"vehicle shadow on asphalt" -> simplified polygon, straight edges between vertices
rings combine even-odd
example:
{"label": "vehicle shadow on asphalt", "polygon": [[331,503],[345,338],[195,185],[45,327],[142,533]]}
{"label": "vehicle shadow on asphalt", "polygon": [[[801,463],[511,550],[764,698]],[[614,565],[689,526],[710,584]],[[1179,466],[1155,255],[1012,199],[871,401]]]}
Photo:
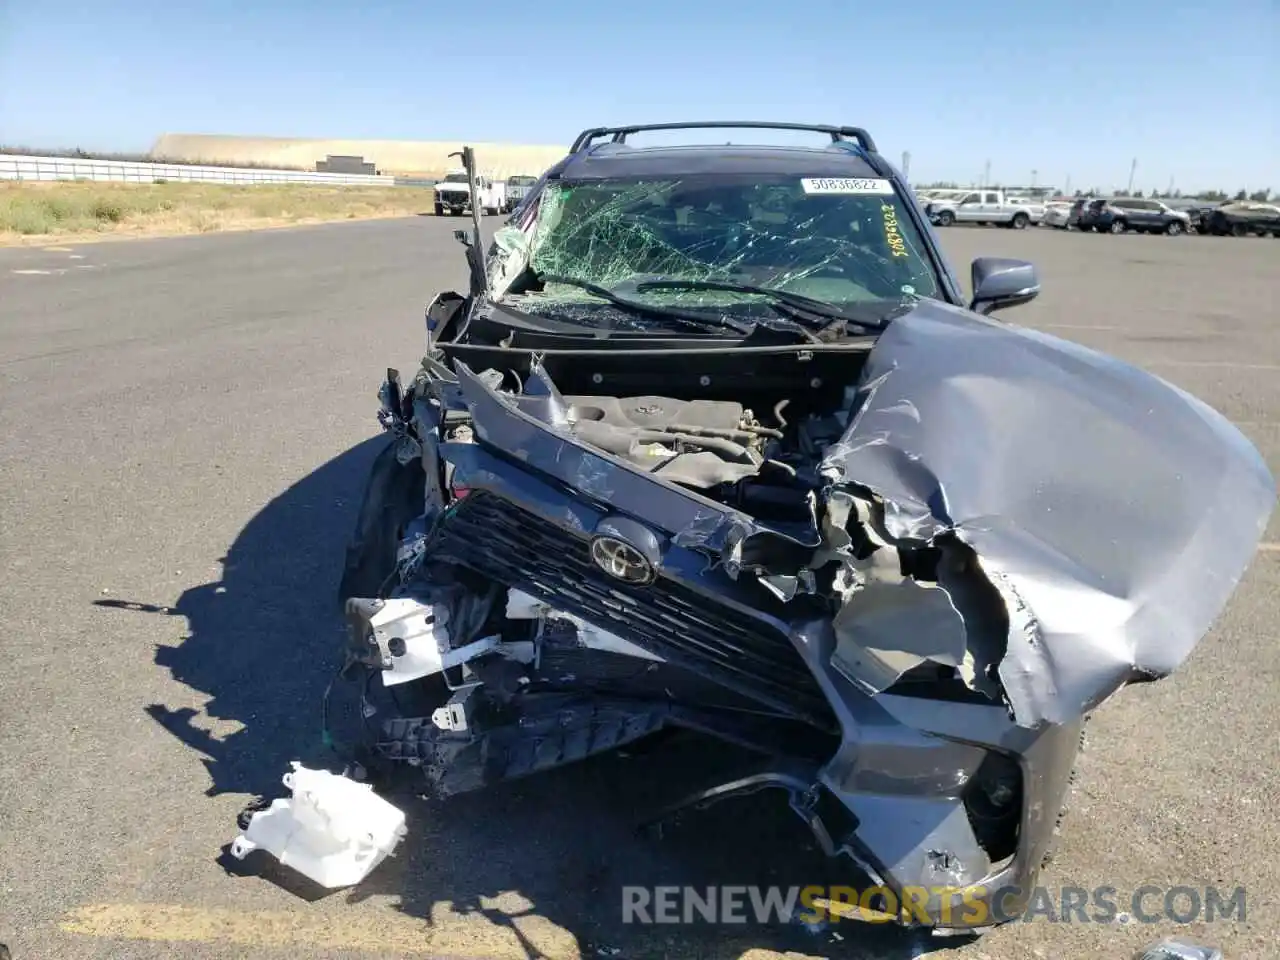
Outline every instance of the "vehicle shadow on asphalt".
{"label": "vehicle shadow on asphalt", "polygon": [[[753,947],[797,951],[806,956],[899,958],[957,947],[959,942],[925,939],[894,927],[846,921],[820,923],[624,924],[623,887],[706,886],[864,886],[848,862],[824,857],[804,824],[787,809],[785,794],[771,790],[690,813],[657,836],[636,830],[646,814],[739,768],[744,755],[711,738],[682,734],[487,790],[440,801],[399,793],[390,799],[407,809],[410,832],[395,853],[358,887],[339,893],[352,902],[384,897],[427,925],[457,923],[456,914],[487,918],[507,944],[529,957],[555,956],[571,937],[571,950],[587,957],[738,957]],[[207,794],[240,793],[267,800],[286,793],[280,779],[292,759],[338,771],[343,760],[322,741],[320,707],[327,686],[341,664],[342,628],[337,592],[343,559],[370,466],[387,439],[378,437],[355,446],[295,483],[264,507],[242,530],[224,559],[222,579],[190,589],[170,609],[106,600],[99,603],[186,617],[190,633],[178,646],[158,648],[155,661],[170,670],[174,679],[210,697],[204,711],[209,719],[237,722],[241,728],[219,740],[204,731],[194,710],[152,704],[145,711],[168,731],[203,756],[211,781]],[[258,851],[241,864],[224,854],[223,865],[249,883],[275,882],[311,900],[325,894]],[[356,711],[338,709],[333,719],[340,740],[360,724]]]}

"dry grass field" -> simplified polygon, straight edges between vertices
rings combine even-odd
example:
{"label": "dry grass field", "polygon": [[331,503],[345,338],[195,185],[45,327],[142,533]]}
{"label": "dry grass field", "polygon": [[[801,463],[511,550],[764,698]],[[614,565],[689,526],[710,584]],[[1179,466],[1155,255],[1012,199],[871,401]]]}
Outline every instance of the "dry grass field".
{"label": "dry grass field", "polygon": [[[400,176],[441,176],[449,169],[459,166],[459,159],[450,155],[461,150],[464,144],[460,141],[410,141],[319,139],[188,134],[164,134],[152,146],[151,155],[153,159],[311,169],[328,155],[357,155],[375,164],[382,173]],[[563,157],[569,144],[544,145],[472,142],[480,171],[499,178],[514,175],[537,175]]]}
{"label": "dry grass field", "polygon": [[301,184],[259,185],[231,185],[196,183],[133,184],[94,182],[0,183],[0,245],[25,245],[49,240],[70,241],[121,237],[182,235],[332,221],[405,216],[432,211],[433,192],[430,188],[337,186],[330,187]]}

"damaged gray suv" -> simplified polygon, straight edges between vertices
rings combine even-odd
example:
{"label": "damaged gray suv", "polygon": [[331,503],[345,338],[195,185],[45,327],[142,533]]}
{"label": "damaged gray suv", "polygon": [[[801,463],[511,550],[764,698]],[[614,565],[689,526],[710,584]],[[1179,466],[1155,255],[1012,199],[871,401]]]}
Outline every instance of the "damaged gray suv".
{"label": "damaged gray suv", "polygon": [[[341,584],[350,633],[348,673],[405,695],[401,714],[375,718],[372,756],[417,769],[434,795],[450,796],[566,764],[671,728],[690,728],[756,751],[762,762],[752,775],[713,786],[692,803],[775,785],[825,849],[885,889],[884,908],[905,923],[955,931],[1019,916],[1050,846],[1087,713],[1125,685],[1159,679],[1178,667],[1223,609],[1254,553],[1275,500],[1275,483],[1254,447],[1220,414],[1164,380],[1081,346],[990,318],[991,311],[1029,302],[1040,290],[1032,264],[978,258],[967,300],[905,182],[861,128],[714,122],[587,130],[539,181],[488,247],[460,230],[471,275],[468,293],[441,293],[427,309],[427,356],[411,380],[389,370],[379,418],[390,440],[375,463]],[[637,132],[717,126],[806,129],[824,140],[810,146],[634,145]],[[899,910],[909,891],[925,889],[927,900]]]}

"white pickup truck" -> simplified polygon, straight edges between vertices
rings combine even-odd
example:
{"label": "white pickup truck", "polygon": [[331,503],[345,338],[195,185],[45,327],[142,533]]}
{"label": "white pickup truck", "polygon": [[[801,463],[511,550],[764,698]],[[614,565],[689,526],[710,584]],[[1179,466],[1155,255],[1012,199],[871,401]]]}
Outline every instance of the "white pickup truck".
{"label": "white pickup truck", "polygon": [[1008,196],[1000,189],[978,189],[954,198],[933,200],[926,205],[925,212],[934,225],[949,226],[955,223],[999,224],[1016,229],[1022,229],[1033,223],[1039,223],[1044,216],[1044,205],[1026,198]]}
{"label": "white pickup truck", "polygon": [[[435,195],[434,211],[437,216],[450,215],[460,215],[470,211],[470,188],[466,171],[461,169],[448,171],[443,180],[434,185]],[[499,215],[507,210],[506,183],[484,175],[477,175],[477,183],[483,215]]]}

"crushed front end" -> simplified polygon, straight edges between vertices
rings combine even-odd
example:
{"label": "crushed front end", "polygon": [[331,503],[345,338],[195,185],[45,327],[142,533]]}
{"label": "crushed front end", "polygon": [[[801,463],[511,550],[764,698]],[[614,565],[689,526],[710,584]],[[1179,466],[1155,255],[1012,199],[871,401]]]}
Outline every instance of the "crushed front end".
{"label": "crushed front end", "polygon": [[408,697],[414,708],[377,719],[375,753],[382,761],[419,768],[431,793],[446,797],[563,765],[676,726],[705,732],[759,752],[762,771],[739,786],[777,785],[829,855],[844,856],[888,891],[902,922],[949,929],[984,927],[1021,914],[1052,840],[1087,712],[1124,685],[1166,676],[1209,628],[1250,560],[1274,501],[1274,483],[1256,453],[1225,419],[1163,381],[1082,348],[924,300],[875,337],[748,349],[517,349],[451,337],[472,305],[445,296],[431,307],[438,341],[411,382],[389,373],[379,416],[391,439],[375,466],[343,577],[352,669]]}

